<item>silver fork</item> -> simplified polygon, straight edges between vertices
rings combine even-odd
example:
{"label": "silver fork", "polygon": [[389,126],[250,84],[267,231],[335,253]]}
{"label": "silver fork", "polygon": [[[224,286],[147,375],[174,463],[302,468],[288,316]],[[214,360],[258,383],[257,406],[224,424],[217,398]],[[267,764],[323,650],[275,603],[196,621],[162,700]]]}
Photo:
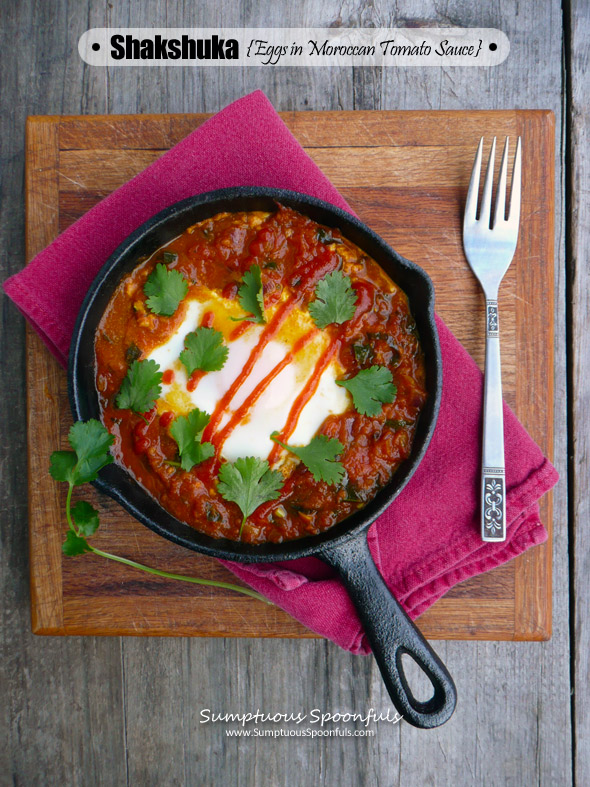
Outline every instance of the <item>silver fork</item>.
{"label": "silver fork", "polygon": [[513,169],[508,217],[505,213],[509,142],[506,138],[497,188],[493,224],[491,220],[492,190],[496,141],[494,136],[486,172],[480,211],[477,219],[477,208],[483,145],[482,136],[475,158],[466,202],[463,227],[463,246],[468,261],[483,290],[486,302],[486,337],[481,492],[481,536],[483,541],[499,542],[506,540],[505,475],[500,347],[498,308],[498,291],[501,281],[513,258],[518,239],[521,193],[521,138],[518,138]]}

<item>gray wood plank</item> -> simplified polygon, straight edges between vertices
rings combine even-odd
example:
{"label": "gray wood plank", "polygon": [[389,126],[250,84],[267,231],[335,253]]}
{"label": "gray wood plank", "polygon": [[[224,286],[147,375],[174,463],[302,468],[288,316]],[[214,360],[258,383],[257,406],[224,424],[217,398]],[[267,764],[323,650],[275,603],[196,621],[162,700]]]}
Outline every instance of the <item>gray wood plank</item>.
{"label": "gray wood plank", "polygon": [[[554,495],[554,548],[553,637],[549,643],[447,643],[447,663],[460,682],[460,702],[454,719],[435,735],[427,737],[405,724],[402,729],[403,758],[399,782],[413,784],[424,772],[424,765],[416,766],[417,762],[433,763],[426,783],[505,785],[572,783],[568,765],[571,743],[569,688],[569,625],[567,537],[566,389],[564,228],[562,211],[563,183],[560,179],[564,140],[558,136],[556,147],[556,227],[555,462],[562,479]],[[492,71],[459,74],[457,69],[443,69],[439,75],[438,95],[435,86],[436,78],[413,69],[400,70],[383,82],[382,107],[391,108],[401,95],[409,97],[403,107],[427,106],[431,108],[550,108],[556,113],[558,135],[560,131],[561,103],[559,63],[561,59],[561,42],[558,33],[561,23],[561,10],[557,3],[516,3],[496,15],[487,4],[451,3],[446,6],[448,18],[456,25],[501,27],[511,41],[511,55],[505,63]],[[417,104],[411,103],[413,94],[419,97]],[[413,3],[416,17],[423,16]],[[498,756],[490,756],[490,751],[503,752]],[[551,37],[543,32],[552,29]]]}
{"label": "gray wood plank", "polygon": [[[0,571],[2,606],[0,678],[2,726],[0,752],[0,782],[4,784],[118,784],[126,780],[121,669],[121,647],[118,639],[80,638],[38,639],[31,634],[28,581],[26,447],[24,385],[24,322],[7,298],[1,298],[0,373],[4,406],[0,407],[0,488],[2,537]],[[83,2],[68,8],[68,3],[41,4],[25,1],[19,4],[1,3],[0,50],[20,52],[17,58],[1,58],[2,110],[0,114],[0,182],[2,210],[0,214],[1,279],[21,268],[24,262],[23,150],[25,114],[78,113],[89,108],[84,93],[84,70],[76,51],[77,35],[96,17]],[[106,103],[99,84],[94,86],[93,107]]]}
{"label": "gray wood plank", "polygon": [[574,606],[574,716],[576,728],[575,769],[576,784],[582,785],[590,783],[590,642],[590,628],[588,624],[590,560],[589,540],[590,532],[590,464],[590,438],[587,427],[590,410],[590,389],[588,385],[590,370],[590,344],[587,322],[590,311],[589,220],[590,201],[587,184],[590,173],[590,109],[588,105],[590,82],[588,63],[590,56],[590,9],[587,3],[572,0],[569,17],[569,45],[571,54],[568,117],[571,132],[569,197],[570,241],[572,369],[571,374],[571,424],[573,432],[571,497],[573,514],[573,569],[575,601]]}
{"label": "gray wood plank", "polygon": [[[348,711],[387,710],[389,702],[372,659],[351,656],[328,642],[162,639],[34,639],[29,633],[27,583],[22,321],[4,298],[0,338],[0,365],[5,394],[15,406],[0,409],[0,427],[11,439],[0,441],[2,504],[3,675],[2,736],[10,744],[0,752],[2,771],[13,783],[114,784],[375,785],[569,784],[571,780],[565,420],[565,295],[564,236],[561,216],[557,226],[556,385],[556,464],[564,479],[555,494],[554,587],[554,636],[550,643],[440,643],[436,645],[457,681],[461,699],[455,717],[442,729],[425,734],[406,725],[378,724],[375,738],[227,739],[222,724],[200,724],[201,709],[225,711]],[[35,3],[27,0],[18,4],[2,3],[2,52],[19,44],[20,59],[2,58],[2,99],[9,102],[0,117],[2,211],[0,221],[3,276],[19,268],[23,258],[22,152],[24,114],[71,112],[154,112],[215,111],[252,89],[263,88],[277,109],[376,109],[541,107],[553,109],[561,118],[561,11],[557,0],[486,6],[460,0],[437,4],[429,0],[363,3],[309,2],[204,5],[171,0],[139,3]],[[442,24],[501,27],[513,43],[509,61],[493,71],[450,69],[208,69],[120,68],[104,73],[83,66],[75,49],[78,35],[90,26],[181,24],[270,26],[389,25],[436,19]],[[558,180],[558,205],[563,197],[563,184]]]}

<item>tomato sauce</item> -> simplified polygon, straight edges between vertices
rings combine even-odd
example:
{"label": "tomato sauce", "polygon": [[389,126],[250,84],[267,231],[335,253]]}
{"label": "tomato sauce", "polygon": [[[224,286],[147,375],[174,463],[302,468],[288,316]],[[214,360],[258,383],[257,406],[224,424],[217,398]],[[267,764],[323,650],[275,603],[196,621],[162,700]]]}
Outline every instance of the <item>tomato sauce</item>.
{"label": "tomato sauce", "polygon": [[[275,376],[314,338],[315,330],[302,337],[280,363],[263,379],[222,427],[220,422],[232,399],[265,347],[293,309],[306,309],[321,278],[337,269],[349,276],[357,297],[354,317],[344,323],[327,325],[328,341],[307,382],[288,413],[279,439],[286,443],[296,427],[298,416],[313,394],[324,368],[336,357],[347,379],[376,364],[390,370],[398,391],[393,402],[385,404],[377,417],[362,415],[351,405],[343,414],[327,416],[317,433],[339,440],[344,447],[338,459],[347,471],[340,486],[316,481],[303,463],[287,462],[286,478],[278,499],[262,504],[247,520],[240,539],[247,543],[280,542],[324,531],[365,505],[390,479],[410,452],[420,412],[426,400],[424,358],[407,298],[376,263],[335,229],[328,229],[293,210],[279,205],[275,213],[245,212],[220,214],[197,224],[144,260],[119,284],[100,323],[95,339],[96,379],[103,423],[115,437],[114,456],[172,515],[210,536],[237,539],[243,517],[237,505],[224,499],[217,490],[217,475],[223,459],[219,454],[226,439]],[[255,263],[261,267],[265,309],[275,308],[251,355],[214,410],[202,438],[215,447],[215,455],[185,473],[178,465],[178,447],[169,430],[175,414],[154,408],[147,414],[117,408],[115,399],[132,361],[140,360],[174,334],[186,316],[187,303],[204,286],[236,301],[243,274]],[[143,285],[158,262],[180,272],[189,283],[189,293],[171,317],[154,314],[147,308]],[[244,334],[250,324],[240,321],[231,332],[230,342]],[[215,314],[206,311],[200,325],[215,328]],[[279,460],[283,450],[276,444],[268,456],[271,465]],[[205,372],[194,372],[187,385],[197,387]],[[166,369],[164,382],[172,382],[175,373]]]}

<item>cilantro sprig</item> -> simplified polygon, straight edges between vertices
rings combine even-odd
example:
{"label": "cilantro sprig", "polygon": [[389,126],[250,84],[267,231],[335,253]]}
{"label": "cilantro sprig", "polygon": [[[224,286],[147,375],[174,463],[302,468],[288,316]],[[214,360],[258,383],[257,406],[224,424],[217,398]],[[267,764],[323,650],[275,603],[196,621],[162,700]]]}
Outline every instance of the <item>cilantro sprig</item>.
{"label": "cilantro sprig", "polygon": [[335,459],[345,448],[339,440],[322,435],[315,436],[307,446],[291,446],[278,440],[278,432],[271,433],[271,439],[299,458],[311,472],[315,481],[324,481],[329,484],[341,484],[346,472],[343,465]]}
{"label": "cilantro sprig", "polygon": [[170,432],[178,446],[181,460],[180,465],[182,469],[188,472],[194,467],[214,455],[214,447],[210,442],[201,443],[203,431],[211,419],[209,414],[196,408],[186,416],[180,416],[175,419],[170,426]]}
{"label": "cilantro sprig", "polygon": [[385,367],[375,365],[359,372],[356,376],[346,380],[337,380],[336,384],[345,388],[351,393],[355,409],[360,413],[369,416],[376,416],[381,412],[383,403],[392,403],[397,393],[397,388],[393,381],[392,373]]}
{"label": "cilantro sprig", "polygon": [[320,280],[316,286],[315,291],[316,299],[309,304],[309,311],[316,326],[322,330],[332,323],[340,324],[354,317],[357,300],[357,295],[352,287],[351,279],[340,271],[334,271]]}
{"label": "cilantro sprig", "polygon": [[129,409],[139,413],[145,413],[152,409],[156,401],[161,395],[162,372],[159,371],[160,367],[153,359],[140,361],[136,360],[131,364],[123,381],[119,392],[116,398],[116,406],[121,409]]}
{"label": "cilantro sprig", "polygon": [[238,538],[241,538],[243,528],[248,517],[263,503],[272,500],[277,499],[284,480],[280,472],[271,470],[268,461],[253,457],[239,458],[233,463],[226,462],[220,467],[219,476],[218,491],[224,499],[237,503],[243,515]]}
{"label": "cilantro sprig", "polygon": [[164,316],[172,316],[176,311],[180,303],[185,297],[188,291],[188,283],[179,271],[167,268],[164,264],[158,263],[146,281],[143,289],[147,299],[146,303],[149,309],[156,314]]}
{"label": "cilantro sprig", "polygon": [[56,451],[51,456],[50,473],[55,480],[68,482],[74,485],[90,482],[96,479],[100,470],[114,460],[109,451],[110,446],[113,442],[114,438],[99,421],[92,419],[85,423],[76,422],[69,431],[68,439],[73,451]]}
{"label": "cilantro sprig", "polygon": [[261,276],[261,270],[259,265],[253,264],[249,269],[242,277],[242,283],[238,290],[238,299],[244,311],[248,312],[250,316],[238,318],[231,318],[235,321],[245,320],[263,324],[266,322],[264,314],[264,305],[263,288]]}
{"label": "cilantro sprig", "polygon": [[68,483],[68,491],[66,499],[66,516],[68,528],[62,547],[63,554],[70,557],[91,553],[157,576],[202,585],[219,587],[242,593],[266,603],[270,603],[265,597],[250,589],[229,583],[181,575],[153,568],[94,547],[87,539],[96,534],[100,526],[99,511],[86,501],[80,500],[72,507],[72,494],[75,487],[96,479],[99,471],[104,467],[114,461],[109,451],[114,438],[102,424],[96,420],[75,423],[70,430],[68,438],[72,451],[56,451],[50,457],[50,474],[57,481]]}
{"label": "cilantro sprig", "polygon": [[180,358],[189,376],[196,370],[200,370],[208,372],[221,370],[227,360],[229,349],[223,343],[223,334],[215,329],[201,326],[186,336],[184,343],[185,348],[180,354]]}

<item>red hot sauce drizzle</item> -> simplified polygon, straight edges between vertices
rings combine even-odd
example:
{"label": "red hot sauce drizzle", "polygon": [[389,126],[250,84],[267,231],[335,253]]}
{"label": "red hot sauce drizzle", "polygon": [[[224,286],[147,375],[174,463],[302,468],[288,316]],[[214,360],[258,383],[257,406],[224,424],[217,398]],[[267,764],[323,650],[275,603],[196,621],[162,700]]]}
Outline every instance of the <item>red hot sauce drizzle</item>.
{"label": "red hot sauce drizzle", "polygon": [[[292,349],[257,385],[254,389],[234,413],[226,425],[218,432],[211,437],[211,441],[216,451],[217,458],[224,443],[233,431],[244,418],[252,408],[256,402],[281,371],[293,361],[296,356],[318,333],[317,329],[313,329],[297,340],[294,344]],[[268,461],[272,464],[270,457]]]}
{"label": "red hot sauce drizzle", "polygon": [[[251,543],[279,542],[326,530],[366,504],[391,477],[410,452],[419,415],[426,399],[424,359],[406,296],[366,254],[335,230],[322,227],[295,211],[279,205],[274,213],[222,213],[193,226],[142,263],[119,284],[103,316],[95,338],[96,378],[103,422],[115,437],[114,456],[173,516],[214,537],[237,538],[242,518],[236,505],[223,499],[216,489],[224,442],[243,419],[247,419],[258,399],[286,366],[313,341],[317,329],[305,332],[232,414],[224,427],[219,427],[234,398],[267,347],[294,309],[306,310],[319,280],[338,268],[350,278],[357,295],[355,317],[340,325],[327,326],[328,342],[286,417],[279,439],[286,443],[295,431],[300,414],[317,389],[322,374],[333,361],[347,378],[375,364],[389,368],[398,391],[393,403],[385,404],[377,417],[367,417],[357,412],[352,405],[343,413],[326,417],[318,432],[343,443],[340,459],[347,473],[339,486],[316,481],[303,463],[296,464],[284,482],[279,499],[263,504],[248,518],[241,540]],[[231,300],[235,299],[244,273],[255,263],[261,268],[266,315],[272,314],[244,366],[215,407],[202,438],[215,446],[215,456],[186,472],[168,463],[178,459],[176,444],[169,431],[174,415],[168,408],[142,415],[116,407],[116,397],[131,361],[146,356],[176,333],[187,310],[183,301],[172,317],[156,316],[147,308],[142,286],[159,261],[180,272],[190,284],[186,300],[197,297],[204,286]],[[233,342],[252,326],[246,320],[230,330],[226,341]],[[205,327],[215,327],[214,313],[208,310],[200,322]],[[268,457],[271,464],[279,459],[282,449],[276,444]],[[205,373],[196,371],[186,386],[196,386]],[[165,384],[173,383],[174,371],[163,369]]]}
{"label": "red hot sauce drizzle", "polygon": [[249,376],[267,344],[275,337],[289,313],[298,304],[298,299],[292,296],[280,306],[271,321],[265,328],[242,370],[233,382],[228,390],[219,401],[203,434],[203,440],[208,441],[210,440],[222,417],[239,389]]}

